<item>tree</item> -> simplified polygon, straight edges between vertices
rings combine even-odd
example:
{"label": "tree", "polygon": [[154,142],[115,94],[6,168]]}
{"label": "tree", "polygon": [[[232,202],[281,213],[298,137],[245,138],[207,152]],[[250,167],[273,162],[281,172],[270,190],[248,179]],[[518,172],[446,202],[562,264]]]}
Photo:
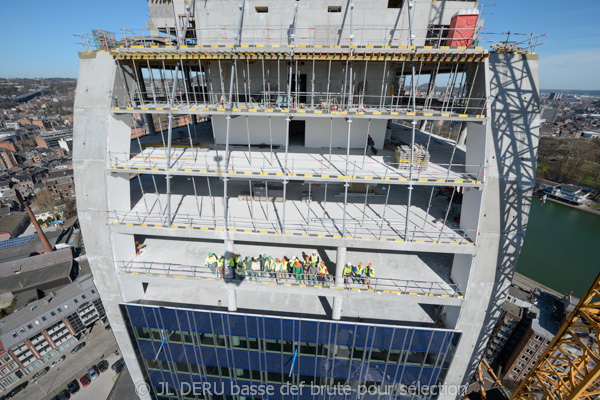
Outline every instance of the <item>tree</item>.
{"label": "tree", "polygon": [[38,211],[43,212],[49,211],[53,210],[57,203],[54,197],[54,195],[50,190],[46,189],[42,189],[38,191],[32,203],[32,204]]}

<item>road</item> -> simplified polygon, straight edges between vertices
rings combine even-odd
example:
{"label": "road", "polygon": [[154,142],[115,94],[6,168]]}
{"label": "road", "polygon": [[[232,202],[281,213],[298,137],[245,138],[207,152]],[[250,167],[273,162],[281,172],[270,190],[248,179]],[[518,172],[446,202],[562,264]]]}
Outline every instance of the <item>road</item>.
{"label": "road", "polygon": [[[67,383],[74,379],[79,379],[89,367],[102,359],[109,361],[109,369],[103,373],[86,388],[81,387],[80,392],[86,393],[85,398],[90,399],[106,399],[113,385],[114,371],[110,370],[110,365],[120,357],[109,351],[117,345],[111,330],[105,330],[103,325],[97,322],[88,337],[84,337],[77,344],[86,342],[86,346],[75,354],[69,352],[75,345],[58,355],[55,359],[65,354],[66,359],[55,367],[50,369],[46,374],[37,379],[37,384],[30,381],[27,387],[13,398],[17,400],[42,400],[53,396],[65,387]],[[36,371],[26,376],[19,383],[29,379],[37,372],[43,370],[39,367]],[[50,366],[54,359],[45,363],[44,367]]]}

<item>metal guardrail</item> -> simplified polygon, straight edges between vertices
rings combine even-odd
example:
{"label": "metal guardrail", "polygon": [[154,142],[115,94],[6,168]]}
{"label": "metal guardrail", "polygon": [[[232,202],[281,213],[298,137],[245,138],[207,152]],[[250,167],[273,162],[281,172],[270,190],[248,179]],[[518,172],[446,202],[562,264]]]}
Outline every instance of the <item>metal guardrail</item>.
{"label": "metal guardrail", "polygon": [[[279,273],[261,270],[253,271],[243,271],[241,276],[235,271],[229,267],[224,267],[222,271],[203,266],[199,266],[143,261],[117,261],[116,265],[122,272],[154,274],[180,278],[211,279],[218,279],[231,282],[244,281],[275,284],[279,285],[290,284],[309,286],[315,285],[328,287],[335,286],[334,277],[330,274],[325,276],[311,275],[306,273],[298,274],[287,271]],[[407,280],[390,278],[369,278],[365,276],[344,277],[344,287],[348,289],[371,289],[375,291],[414,294],[427,296],[460,297],[464,296],[465,286],[443,282]]]}
{"label": "metal guardrail", "polygon": [[[408,46],[410,36],[415,43],[421,43],[425,46],[442,49],[453,44],[453,39],[448,37],[451,30],[447,27],[430,27],[422,29],[399,28],[395,26],[374,27],[370,26],[356,26],[346,32],[333,33],[327,29],[323,30],[318,27],[306,27],[296,26],[294,41],[306,46],[353,45],[360,47],[369,46]],[[109,50],[124,47],[144,48],[176,46],[175,36],[153,35],[149,29],[123,29],[118,33],[96,30],[91,34],[74,35],[82,40],[78,43],[88,50]],[[479,26],[475,28],[454,28],[453,32],[458,32],[460,37],[456,38],[457,43],[467,48],[498,45],[518,49],[522,52],[533,52],[539,44],[539,40],[546,36],[529,33],[501,32],[489,32]],[[269,27],[244,25],[241,45],[249,44],[267,46],[275,45],[285,47],[289,44],[289,26],[269,24]],[[185,38],[187,35],[181,34],[186,46],[198,43],[233,44],[238,28],[232,24],[213,28],[189,28],[188,32],[195,32],[196,39]]]}
{"label": "metal guardrail", "polygon": [[[311,162],[319,167],[307,167],[305,162],[297,166],[294,157],[287,170],[287,175],[295,175],[299,176],[314,175],[318,177],[328,174],[331,179],[344,175],[343,179],[354,180],[367,178],[373,179],[376,184],[378,179],[389,183],[398,178],[403,178],[402,184],[419,182],[419,178],[430,181],[443,180],[452,183],[457,179],[462,183],[482,183],[484,179],[484,164],[479,165],[457,164],[439,164],[428,161],[429,168],[422,172],[418,161],[414,162],[413,180],[408,180],[410,162],[402,163],[395,162],[375,163],[381,168],[377,170],[364,166],[364,161],[348,161],[348,176],[344,176],[346,171],[335,168],[334,164],[340,165],[345,160],[339,159],[331,162],[329,154],[317,154],[321,157]],[[177,154],[177,150],[173,151],[172,160],[172,164],[168,166],[169,171],[189,172],[191,168],[206,170],[206,173],[225,174],[225,166],[214,161],[214,154],[205,149],[191,148],[185,152]],[[124,168],[131,169],[142,168],[149,173],[167,170],[167,150],[162,150],[164,155],[123,152],[108,152],[109,168]],[[248,152],[259,156],[253,163],[247,164],[248,157],[241,157],[242,163],[237,166],[235,154],[229,156],[230,164],[227,170],[233,172],[259,174],[285,174],[286,169],[275,159],[269,159],[269,151],[259,152]],[[479,172],[475,175],[463,172],[470,167],[477,168]],[[274,156],[286,154],[281,151],[274,151]],[[193,159],[182,158],[173,156],[182,154]],[[370,158],[365,157],[370,165],[372,162]],[[362,156],[362,154],[351,154],[351,156]],[[335,155],[337,157],[345,157],[345,155]],[[435,166],[442,168],[434,170]]]}
{"label": "metal guardrail", "polygon": [[[386,218],[383,223],[371,220],[362,222],[355,219],[348,219],[345,224],[345,230],[342,234],[343,224],[342,218],[337,219],[325,218],[310,218],[306,220],[286,220],[282,230],[283,221],[260,220],[256,218],[248,218],[230,217],[227,226],[230,231],[245,233],[277,234],[339,238],[373,240],[398,240],[408,242],[442,243],[455,244],[475,244],[476,230],[452,229],[445,225],[440,229],[430,230],[414,227],[408,230],[408,236],[404,234],[405,219],[399,218]],[[134,225],[148,227],[182,229],[190,228],[204,230],[213,230],[222,231],[224,226],[224,217],[216,215],[202,216],[180,213],[173,214],[170,222],[168,215],[160,213],[146,213],[135,211],[124,212],[112,211],[107,211],[108,222],[114,224]]]}
{"label": "metal guardrail", "polygon": [[[411,97],[407,95],[402,96],[385,94],[379,96],[367,95],[355,95],[349,97],[349,93],[335,92],[292,92],[291,100],[287,100],[287,93],[274,91],[269,93],[233,93],[231,104],[235,108],[241,105],[261,111],[284,110],[290,109],[333,113],[343,111],[370,112],[370,111],[406,113],[413,112],[410,105]],[[195,91],[186,90],[180,82],[181,87],[177,89],[173,100],[169,91],[156,88],[151,91],[142,92],[136,86],[133,93],[124,93],[122,98],[112,97],[112,107],[118,107],[125,110],[129,107],[137,108],[150,106],[168,111],[172,108],[195,108],[200,111],[207,107],[225,107],[229,105],[228,95],[221,92],[211,92],[200,87]],[[461,115],[485,115],[487,98],[463,97],[454,95],[440,96],[434,96],[424,93],[416,97],[421,100],[427,100],[432,103],[426,106],[418,105],[415,110],[425,113],[441,113],[444,118],[455,117]],[[296,101],[300,98],[306,98],[303,102]],[[272,98],[283,97],[282,101]],[[160,77],[155,79],[160,82]]]}

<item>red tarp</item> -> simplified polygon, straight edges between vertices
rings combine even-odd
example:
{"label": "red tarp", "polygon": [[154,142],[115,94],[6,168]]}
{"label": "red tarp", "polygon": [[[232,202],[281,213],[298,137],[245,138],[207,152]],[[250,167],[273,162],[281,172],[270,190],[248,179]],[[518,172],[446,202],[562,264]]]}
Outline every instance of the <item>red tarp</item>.
{"label": "red tarp", "polygon": [[451,21],[450,29],[448,38],[447,45],[455,47],[460,46],[470,46],[472,43],[477,23],[478,14],[460,14],[454,16]]}

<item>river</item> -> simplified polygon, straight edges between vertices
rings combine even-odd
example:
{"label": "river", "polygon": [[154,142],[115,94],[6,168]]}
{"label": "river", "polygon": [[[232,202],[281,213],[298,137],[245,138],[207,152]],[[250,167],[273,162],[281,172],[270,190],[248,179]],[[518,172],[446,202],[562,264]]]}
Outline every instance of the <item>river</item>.
{"label": "river", "polygon": [[537,198],[533,199],[524,245],[517,266],[517,272],[526,276],[561,293],[566,293],[572,289],[576,297],[582,297],[600,271],[600,216],[588,213],[549,201],[544,204]]}

